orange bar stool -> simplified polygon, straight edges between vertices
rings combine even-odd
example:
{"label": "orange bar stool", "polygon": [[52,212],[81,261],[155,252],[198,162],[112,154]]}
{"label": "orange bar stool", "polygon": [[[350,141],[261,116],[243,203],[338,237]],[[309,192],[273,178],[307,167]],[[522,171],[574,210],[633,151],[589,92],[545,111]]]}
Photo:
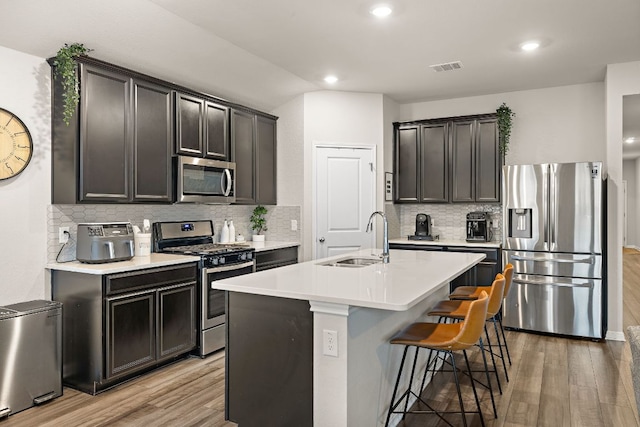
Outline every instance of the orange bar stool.
{"label": "orange bar stool", "polygon": [[[462,286],[455,289],[449,296],[450,299],[455,300],[475,300],[481,291],[489,292],[490,286]],[[503,300],[507,297],[512,283],[514,266],[510,263],[505,266],[503,273],[506,281]],[[499,312],[498,319],[499,325],[508,359],[510,365],[512,364],[509,350],[502,322],[502,316]]]}
{"label": "orange bar stool", "polygon": [[[486,315],[484,329],[487,340],[487,349],[490,354],[500,393],[502,393],[500,381],[496,366],[495,357],[494,353],[491,349],[491,344],[488,331],[485,325],[487,321],[493,320],[495,325],[495,318],[500,309],[506,280],[504,276],[499,272],[490,288],[490,293],[488,299],[488,307]],[[441,301],[431,310],[426,314],[430,316],[438,316],[440,321],[446,319],[463,320],[473,301],[453,300]],[[505,375],[508,382],[508,376],[499,337],[496,326],[496,331],[500,353],[498,357],[502,358]],[[490,380],[487,386],[490,391],[492,404],[496,418],[498,416]],[[486,293],[484,290],[480,293]],[[469,374],[472,375],[470,370]]]}
{"label": "orange bar stool", "polygon": [[[485,425],[474,380],[470,378],[477,407],[477,411],[465,411],[457,368],[454,357],[454,351],[462,351],[468,370],[470,366],[466,350],[479,343],[482,349],[482,341],[481,337],[486,317],[489,298],[486,292],[482,292],[478,299],[469,303],[469,309],[462,322],[448,324],[444,323],[413,323],[394,336],[391,340],[391,344],[397,344],[405,346],[386,421],[385,426],[389,425],[392,413],[403,413],[403,420],[407,413],[420,414],[435,414],[448,425],[455,426],[444,418],[443,414],[458,413],[462,415],[463,425],[467,426],[466,414],[479,413],[482,427]],[[454,377],[461,411],[437,411],[420,397],[424,384],[424,378],[418,393],[412,391],[413,378],[415,374],[418,351],[422,348],[430,349],[426,369],[435,373],[439,368],[437,364],[438,360],[446,361],[449,357]],[[415,347],[415,355],[407,389],[396,401],[396,397],[409,347]],[[408,411],[409,399],[412,395],[429,409]],[[395,410],[404,402],[404,410],[400,411]],[[431,361],[433,351],[437,356]],[[486,359],[482,350],[484,362],[486,368]]]}

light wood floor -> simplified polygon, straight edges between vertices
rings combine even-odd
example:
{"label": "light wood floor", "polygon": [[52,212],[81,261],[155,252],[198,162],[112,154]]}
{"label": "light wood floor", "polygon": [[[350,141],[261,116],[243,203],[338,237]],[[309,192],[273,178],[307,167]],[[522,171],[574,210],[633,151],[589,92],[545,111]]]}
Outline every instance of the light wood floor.
{"label": "light wood floor", "polygon": [[[597,342],[506,331],[513,364],[508,369],[510,382],[505,384],[502,374],[503,395],[496,395],[498,418],[494,417],[488,391],[481,389],[481,404],[487,427],[515,426],[538,427],[627,427],[640,426],[630,374],[630,351],[627,343],[613,341]],[[640,251],[624,251],[624,326],[640,324]],[[440,374],[436,381],[439,386],[425,392],[423,398],[440,409],[458,410],[459,406],[451,374]],[[446,426],[436,416],[408,416],[400,425],[404,427],[425,426]],[[475,409],[471,388],[466,381],[463,387],[466,408]],[[460,415],[448,415],[447,419],[454,425],[462,425]],[[469,426],[481,426],[478,415],[468,418]],[[445,389],[448,393],[436,392],[438,388]]]}
{"label": "light wood floor", "polygon": [[[630,375],[630,352],[627,343],[609,341],[602,343],[507,331],[513,364],[509,368],[510,382],[506,383],[502,374],[503,394],[497,396],[498,419],[493,418],[488,392],[480,389],[482,409],[489,427],[515,426],[584,427],[592,426],[615,427],[640,426]],[[0,427],[31,426],[71,427],[82,426],[197,426],[230,427],[236,424],[224,422],[224,353],[220,352],[205,359],[193,358],[184,360],[95,396],[91,396],[68,388],[64,388],[64,395],[43,406],[31,408],[0,422]],[[624,326],[640,323],[640,252],[624,251]],[[434,380],[438,386],[429,389],[423,396],[432,403],[439,403],[452,409],[457,408],[457,399],[452,381],[443,374]],[[446,425],[432,416],[409,416],[401,425],[405,427]],[[471,389],[465,380],[463,394],[472,397]],[[458,415],[449,417],[453,425],[462,425]],[[470,426],[480,426],[479,418],[469,417]],[[473,406],[473,399],[465,399],[468,408]],[[440,390],[436,395],[429,390]]]}
{"label": "light wood floor", "polygon": [[112,427],[205,426],[233,427],[237,424],[224,422],[224,352],[220,351],[204,359],[194,357],[180,361],[149,374],[140,377],[95,396],[90,395],[65,387],[62,396],[44,405],[27,409],[0,422],[0,427],[32,426],[53,427],[87,427],[108,426]]}

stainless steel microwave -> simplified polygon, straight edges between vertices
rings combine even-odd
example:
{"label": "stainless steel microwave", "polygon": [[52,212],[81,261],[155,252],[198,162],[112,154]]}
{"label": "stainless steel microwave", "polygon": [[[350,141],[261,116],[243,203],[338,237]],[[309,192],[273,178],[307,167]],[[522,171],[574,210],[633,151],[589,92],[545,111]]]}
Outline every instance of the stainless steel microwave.
{"label": "stainless steel microwave", "polygon": [[235,194],[235,163],[185,156],[178,156],[177,161],[176,181],[177,185],[176,192],[178,203],[206,203],[216,204],[233,203],[236,201]]}

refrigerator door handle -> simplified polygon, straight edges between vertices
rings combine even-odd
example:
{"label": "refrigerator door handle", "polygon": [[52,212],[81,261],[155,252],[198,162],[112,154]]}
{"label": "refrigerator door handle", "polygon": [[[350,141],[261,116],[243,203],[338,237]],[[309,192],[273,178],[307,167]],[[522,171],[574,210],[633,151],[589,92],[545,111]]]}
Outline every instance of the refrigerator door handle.
{"label": "refrigerator door handle", "polygon": [[581,288],[594,288],[594,283],[589,281],[584,282],[580,283],[551,283],[547,281],[540,280],[540,281],[535,280],[517,279],[513,279],[513,283],[529,285],[535,285],[554,286],[558,287]]}
{"label": "refrigerator door handle", "polygon": [[528,257],[513,255],[511,257],[512,260],[521,261],[546,262],[563,263],[576,264],[580,263],[591,264],[595,264],[595,256],[590,256],[585,258],[577,259],[553,259],[542,257]]}
{"label": "refrigerator door handle", "polygon": [[549,230],[549,248],[551,251],[555,251],[557,247],[557,231],[558,201],[557,199],[558,195],[557,186],[558,174],[557,165],[552,164],[550,165],[549,184],[549,214],[548,218]]}
{"label": "refrigerator door handle", "polygon": [[552,200],[550,196],[551,190],[552,169],[551,165],[545,164],[544,167],[544,172],[546,175],[543,180],[542,191],[543,197],[542,202],[543,229],[545,250],[550,250],[552,241],[550,236],[551,230],[550,231],[551,225],[550,216],[551,212],[550,201]]}

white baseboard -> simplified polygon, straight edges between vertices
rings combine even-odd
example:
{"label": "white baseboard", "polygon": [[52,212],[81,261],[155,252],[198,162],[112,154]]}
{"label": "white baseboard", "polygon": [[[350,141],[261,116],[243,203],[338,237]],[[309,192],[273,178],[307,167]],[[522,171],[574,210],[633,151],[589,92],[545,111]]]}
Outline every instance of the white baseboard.
{"label": "white baseboard", "polygon": [[607,331],[605,339],[607,340],[618,341],[626,341],[624,333],[620,331]]}
{"label": "white baseboard", "polygon": [[640,252],[640,247],[639,247],[635,245],[627,245],[623,247],[625,248],[639,250]]}

